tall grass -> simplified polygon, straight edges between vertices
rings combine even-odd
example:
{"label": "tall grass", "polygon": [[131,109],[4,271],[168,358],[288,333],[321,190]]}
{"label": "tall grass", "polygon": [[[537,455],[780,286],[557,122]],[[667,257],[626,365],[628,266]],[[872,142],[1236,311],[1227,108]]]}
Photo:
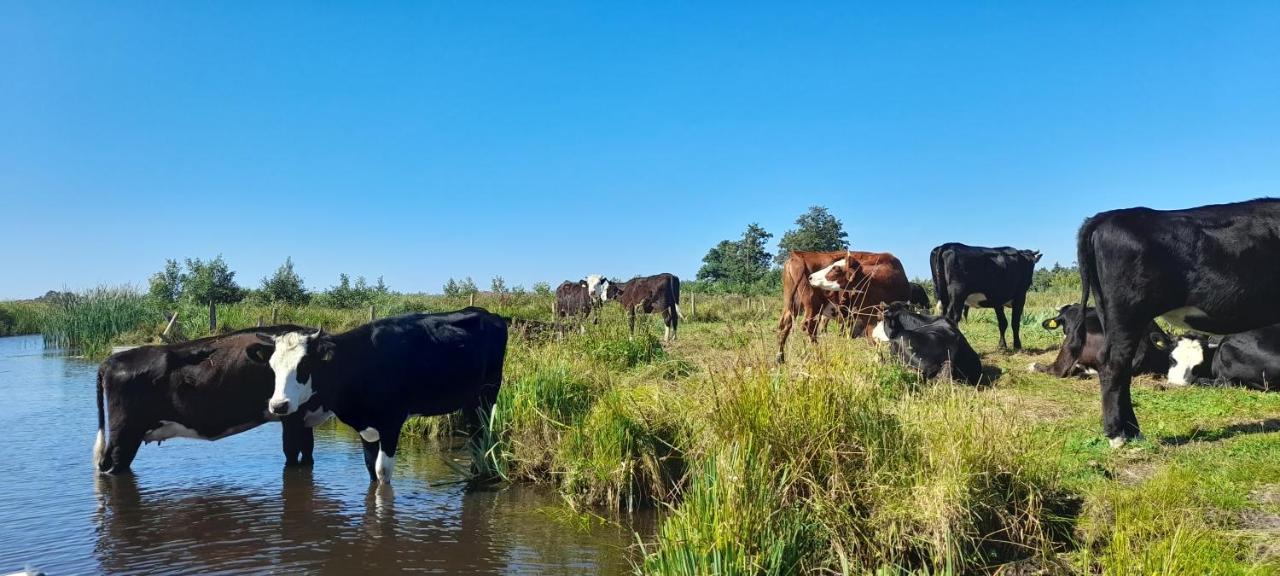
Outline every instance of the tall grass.
{"label": "tall grass", "polygon": [[159,309],[146,297],[131,287],[100,287],[80,293],[66,294],[47,304],[39,320],[41,332],[47,344],[68,349],[92,357],[102,357],[109,353],[112,343],[118,335],[137,330],[162,319]]}
{"label": "tall grass", "polygon": [[46,305],[42,303],[33,301],[22,301],[18,302],[0,302],[0,337],[5,336],[36,334],[40,333],[41,325],[41,319],[45,313]]}

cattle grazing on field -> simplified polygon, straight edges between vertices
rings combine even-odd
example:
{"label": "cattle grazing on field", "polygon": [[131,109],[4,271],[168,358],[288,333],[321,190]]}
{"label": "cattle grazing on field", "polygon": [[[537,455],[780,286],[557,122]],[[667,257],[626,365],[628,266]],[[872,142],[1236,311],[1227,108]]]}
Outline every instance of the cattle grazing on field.
{"label": "cattle grazing on field", "polygon": [[782,270],[783,306],[779,326],[777,362],[785,361],[785,344],[798,314],[802,319],[802,330],[816,343],[819,327],[818,316],[835,316],[843,322],[848,322],[852,335],[869,335],[879,316],[879,307],[892,302],[909,300],[911,295],[910,285],[901,262],[893,254],[852,251],[822,252],[795,252],[791,253]]}
{"label": "cattle grazing on field", "polygon": [[[1096,375],[1101,367],[1100,354],[1105,341],[1100,318],[1094,308],[1089,308],[1084,316],[1083,325],[1086,332],[1085,343],[1078,356],[1072,353],[1069,346],[1064,342],[1053,364],[1048,366],[1032,363],[1030,371],[1050,374],[1059,377],[1087,375]],[[1169,367],[1169,356],[1159,343],[1167,340],[1167,334],[1153,322],[1148,325],[1147,336],[1139,345],[1132,364],[1134,374],[1165,374]],[[1062,329],[1068,342],[1082,324],[1078,303],[1060,307],[1056,316],[1043,321],[1041,326],[1048,330]]]}
{"label": "cattle grazing on field", "polygon": [[[1131,365],[1149,322],[1160,316],[1179,327],[1212,334],[1232,334],[1280,323],[1280,242],[1280,200],[1261,199],[1244,202],[1165,211],[1137,207],[1100,213],[1084,221],[1078,236],[1078,257],[1082,287],[1081,306],[1087,306],[1090,295],[1096,295],[1106,341],[1101,356],[1103,363],[1100,373],[1103,430],[1114,447],[1141,435],[1130,393]],[[1074,353],[1084,347],[1085,333],[1079,332],[1069,342]]]}
{"label": "cattle grazing on field", "polygon": [[679,321],[684,318],[679,308],[680,294],[680,279],[674,275],[666,272],[652,276],[638,276],[626,282],[608,284],[605,288],[603,299],[616,299],[627,313],[630,333],[634,334],[636,316],[637,312],[648,313],[660,312],[664,323],[664,342],[677,338]]}
{"label": "cattle grazing on field", "polygon": [[[298,326],[275,326],[245,330],[171,345],[142,346],[113,354],[100,365],[97,376],[98,431],[94,451],[95,464],[100,472],[115,474],[128,472],[141,443],[180,437],[215,440],[248,430],[271,420],[264,402],[271,397],[274,379],[270,369],[248,357],[248,349],[258,340],[255,334],[280,334],[306,329]],[[320,422],[318,415],[301,413],[283,420],[283,448],[287,465],[310,464],[313,459],[313,437],[311,427]]]}
{"label": "cattle grazing on field", "polygon": [[1021,349],[1020,322],[1035,266],[1042,256],[1038,251],[1022,250],[1006,247],[990,248],[969,246],[958,243],[947,243],[934,248],[929,256],[936,296],[943,315],[958,324],[966,307],[986,307],[994,309],[1000,334],[999,349],[1007,349],[1005,334],[1008,323],[1004,310],[1005,306],[1012,307],[1013,349]]}
{"label": "cattle grazing on field", "polygon": [[321,332],[291,332],[275,336],[261,335],[250,356],[270,366],[275,376],[274,391],[265,405],[273,414],[290,415],[301,406],[319,405],[356,430],[361,437],[366,467],[372,481],[390,483],[401,427],[410,415],[439,415],[461,410],[474,434],[481,429],[496,400],[501,383],[508,334],[506,320],[481,308],[470,307],[452,313],[412,314],[380,319],[335,336]]}
{"label": "cattle grazing on field", "polygon": [[590,316],[596,307],[585,280],[576,282],[566,281],[557,287],[555,293],[556,317],[557,321],[567,318],[573,318],[580,323]]}
{"label": "cattle grazing on field", "polygon": [[979,357],[953,322],[945,317],[925,315],[913,312],[905,302],[894,302],[885,307],[882,321],[874,330],[874,339],[889,342],[891,353],[903,363],[921,372],[924,377],[931,379],[941,377],[978,384],[982,376],[982,369]]}
{"label": "cattle grazing on field", "polygon": [[927,310],[931,307],[927,291],[925,287],[918,283],[912,282],[910,285],[910,295],[908,301],[910,305],[917,307],[923,310]]}
{"label": "cattle grazing on field", "polygon": [[1277,390],[1276,381],[1280,376],[1280,325],[1273,325],[1258,329],[1219,337],[1189,334],[1165,343],[1165,348],[1169,349],[1170,365],[1168,372],[1168,383],[1174,385],[1205,384],[1236,384],[1263,391]]}

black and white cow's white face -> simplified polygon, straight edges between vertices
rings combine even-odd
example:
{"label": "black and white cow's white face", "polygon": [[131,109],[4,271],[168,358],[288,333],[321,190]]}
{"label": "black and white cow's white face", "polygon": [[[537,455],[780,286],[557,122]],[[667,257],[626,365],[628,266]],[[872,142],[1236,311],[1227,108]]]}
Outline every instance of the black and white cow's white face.
{"label": "black and white cow's white face", "polygon": [[[1168,384],[1182,386],[1192,384],[1197,376],[1208,376],[1209,362],[1217,346],[1204,336],[1182,336],[1173,341],[1172,348],[1170,352],[1170,366],[1167,376]],[[1153,339],[1157,348],[1168,348],[1167,344],[1163,347]]]}
{"label": "black and white cow's white face", "polygon": [[611,283],[604,277],[598,274],[593,274],[586,277],[586,285],[591,298],[596,301],[601,302],[607,301],[612,296],[610,288]]}
{"label": "black and white cow's white face", "polygon": [[316,363],[326,360],[328,353],[317,354],[314,342],[321,337],[318,331],[311,334],[292,332],[273,337],[274,348],[268,362],[275,375],[275,385],[273,394],[268,403],[268,410],[273,414],[282,416],[292,414],[315,394],[312,376]]}

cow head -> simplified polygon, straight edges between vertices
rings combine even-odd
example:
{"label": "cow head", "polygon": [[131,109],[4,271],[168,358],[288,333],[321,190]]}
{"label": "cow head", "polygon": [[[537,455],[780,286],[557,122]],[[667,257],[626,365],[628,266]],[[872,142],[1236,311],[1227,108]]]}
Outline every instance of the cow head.
{"label": "cow head", "polygon": [[1212,356],[1216,353],[1219,343],[1205,336],[1192,334],[1184,334],[1172,340],[1162,333],[1158,334],[1153,332],[1150,336],[1153,345],[1159,350],[1168,351],[1170,362],[1167,378],[1168,384],[1181,386],[1193,383],[1197,377],[1211,377]]}
{"label": "cow head", "polygon": [[1033,264],[1038,263],[1042,257],[1042,253],[1036,249],[1036,251],[1030,250],[1020,250],[1019,252],[1028,260]]}
{"label": "cow head", "polygon": [[251,345],[247,353],[250,359],[268,364],[275,374],[275,385],[273,395],[268,401],[267,409],[270,413],[281,416],[292,414],[316,394],[314,374],[321,364],[329,362],[333,355],[333,345],[328,336],[317,329],[315,333],[289,332],[278,336],[258,335],[260,342]]}
{"label": "cow head", "polygon": [[615,293],[611,291],[612,283],[606,278],[598,274],[593,274],[587,276],[583,282],[588,291],[592,300],[598,302],[602,302],[606,301]]}
{"label": "cow head", "polygon": [[809,275],[809,284],[816,288],[833,292],[856,291],[857,283],[862,271],[860,264],[850,253],[825,267]]}
{"label": "cow head", "polygon": [[876,326],[872,334],[874,340],[882,342],[888,342],[899,336],[903,329],[903,325],[901,319],[901,315],[910,311],[908,303],[898,302],[894,302],[883,308],[881,316],[881,320]]}
{"label": "cow head", "polygon": [[1042,328],[1052,331],[1061,328],[1066,332],[1066,326],[1072,321],[1078,317],[1078,304],[1059,305],[1057,315],[1042,322]]}

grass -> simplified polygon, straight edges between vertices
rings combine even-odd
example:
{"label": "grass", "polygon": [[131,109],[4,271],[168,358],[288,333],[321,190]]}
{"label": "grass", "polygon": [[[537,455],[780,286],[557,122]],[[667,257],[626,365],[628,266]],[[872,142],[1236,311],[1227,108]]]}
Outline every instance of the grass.
{"label": "grass", "polygon": [[[925,381],[886,360],[874,343],[824,334],[817,346],[792,337],[786,366],[774,365],[776,300],[697,295],[676,342],[662,344],[656,319],[642,321],[634,340],[627,337],[622,311],[607,307],[600,324],[539,340],[512,339],[503,386],[488,434],[475,443],[476,469],[491,477],[552,485],[578,510],[608,517],[655,505],[664,512],[657,534],[638,535],[636,572],[660,574],[914,573],[1275,574],[1280,566],[1280,395],[1230,388],[1166,388],[1157,378],[1136,378],[1133,397],[1148,440],[1112,451],[1100,434],[1096,380],[1062,380],[1025,371],[1031,361],[1050,362],[1062,337],[1038,327],[1057,305],[1079,297],[1073,290],[1031,294],[1022,325],[1025,353],[998,352],[994,314],[974,309],[962,328],[995,379],[984,388]],[[278,310],[279,320],[337,330],[363,322],[368,311],[307,308]],[[527,297],[500,302],[477,301],[508,315],[550,320],[550,300]],[[407,296],[378,305],[388,312],[453,309],[467,303],[438,297]],[[405,433],[429,439],[450,434],[460,425],[456,417],[412,419]],[[272,310],[245,304],[220,309],[229,328],[253,325]],[[139,326],[113,336],[118,340],[156,332],[163,318],[143,318]],[[201,309],[182,309],[187,336],[200,336]],[[122,324],[84,323],[96,330],[113,330]]]}

